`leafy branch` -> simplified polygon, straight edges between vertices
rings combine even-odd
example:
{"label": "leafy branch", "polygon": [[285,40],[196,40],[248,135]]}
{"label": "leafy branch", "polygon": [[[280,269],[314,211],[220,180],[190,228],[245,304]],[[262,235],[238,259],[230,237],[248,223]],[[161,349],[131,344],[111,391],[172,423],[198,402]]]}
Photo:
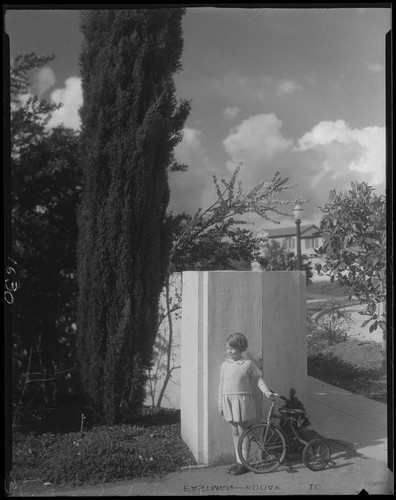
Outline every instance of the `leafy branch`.
{"label": "leafy branch", "polygon": [[254,213],[273,223],[280,223],[274,218],[274,214],[284,216],[289,215],[281,208],[293,205],[296,201],[282,200],[277,197],[296,185],[287,184],[288,179],[282,179],[277,171],[270,181],[262,181],[254,187],[244,193],[241,181],[236,182],[242,163],[234,171],[229,181],[224,179],[218,180],[216,176],[213,177],[217,198],[205,211],[199,208],[174,239],[170,254],[170,262],[173,262],[176,253],[185,245],[195,240],[212,229],[227,236],[227,232],[231,226],[246,224],[245,220],[236,220],[235,217]]}

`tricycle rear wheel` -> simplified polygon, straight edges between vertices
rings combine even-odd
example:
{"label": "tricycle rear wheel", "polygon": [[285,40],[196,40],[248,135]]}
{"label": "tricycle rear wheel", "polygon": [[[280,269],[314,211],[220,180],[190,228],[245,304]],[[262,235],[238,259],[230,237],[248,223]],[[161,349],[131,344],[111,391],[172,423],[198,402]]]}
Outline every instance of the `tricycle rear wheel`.
{"label": "tricycle rear wheel", "polygon": [[319,438],[316,438],[311,440],[306,444],[304,448],[302,457],[305,465],[310,469],[314,471],[318,471],[324,469],[330,460],[331,454],[330,448],[324,440]]}

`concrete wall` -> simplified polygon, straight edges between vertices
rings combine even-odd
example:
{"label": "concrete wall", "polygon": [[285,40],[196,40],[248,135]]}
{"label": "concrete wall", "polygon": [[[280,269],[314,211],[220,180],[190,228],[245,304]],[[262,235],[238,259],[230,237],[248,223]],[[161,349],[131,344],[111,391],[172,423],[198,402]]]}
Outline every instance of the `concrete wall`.
{"label": "concrete wall", "polygon": [[[305,272],[273,272],[227,271],[199,272],[183,272],[183,294],[181,368],[181,426],[182,436],[199,463],[210,464],[227,462],[233,459],[234,450],[229,426],[217,412],[217,403],[220,367],[225,358],[225,341],[228,334],[238,331],[245,334],[249,342],[247,354],[262,370],[268,386],[277,392],[287,394],[290,387],[295,387],[301,400],[306,403],[306,376],[307,372],[306,351]],[[268,400],[257,390],[255,394],[258,415],[268,410]]]}

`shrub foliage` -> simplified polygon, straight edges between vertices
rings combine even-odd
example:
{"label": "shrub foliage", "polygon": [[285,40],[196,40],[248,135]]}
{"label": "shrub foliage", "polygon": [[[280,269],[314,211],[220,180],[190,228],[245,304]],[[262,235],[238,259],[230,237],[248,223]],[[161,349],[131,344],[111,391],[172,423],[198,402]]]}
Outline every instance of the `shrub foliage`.
{"label": "shrub foliage", "polygon": [[81,111],[82,126],[81,149],[84,174],[83,198],[79,212],[78,270],[79,284],[78,330],[80,367],[84,386],[99,417],[108,424],[121,423],[129,415],[141,407],[144,396],[144,385],[151,360],[156,327],[158,299],[166,275],[171,234],[166,211],[169,199],[168,172],[180,169],[173,156],[173,149],[181,139],[181,130],[189,112],[189,102],[176,102],[173,74],[181,68],[180,60],[183,43],[181,29],[182,9],[97,10],[82,12],[83,47],[80,60],[84,101]]}
{"label": "shrub foliage", "polygon": [[13,424],[19,424],[35,417],[41,405],[54,405],[60,396],[77,390],[75,358],[75,335],[73,324],[76,320],[77,281],[75,277],[77,232],[76,207],[80,199],[80,174],[78,136],[73,130],[62,127],[47,130],[47,125],[53,111],[60,107],[34,96],[29,97],[31,71],[46,65],[53,58],[37,56],[33,53],[16,57],[10,69],[11,123],[11,188],[12,192],[11,213],[11,241],[12,263],[8,268],[15,280],[13,291],[16,300],[8,300],[12,317],[12,386]]}
{"label": "shrub foliage", "polygon": [[143,427],[135,425],[104,426],[96,427],[85,433],[45,434],[35,436],[16,433],[14,437],[12,478],[16,481],[31,479],[35,479],[57,485],[89,485],[138,477],[151,477],[156,474],[163,474],[175,471],[184,466],[195,463],[193,456],[180,437],[180,424],[174,424],[155,427]]}
{"label": "shrub foliage", "polygon": [[362,325],[370,324],[370,332],[374,331],[378,326],[384,331],[386,330],[385,316],[380,307],[386,299],[386,199],[384,195],[376,195],[373,187],[364,182],[360,183],[352,182],[350,191],[337,193],[334,189],[329,192],[329,200],[322,209],[323,215],[320,225],[323,242],[317,253],[325,260],[324,266],[318,265],[318,271],[329,275],[332,281],[336,279],[347,288],[351,296],[356,296],[365,306],[363,314],[370,317]]}

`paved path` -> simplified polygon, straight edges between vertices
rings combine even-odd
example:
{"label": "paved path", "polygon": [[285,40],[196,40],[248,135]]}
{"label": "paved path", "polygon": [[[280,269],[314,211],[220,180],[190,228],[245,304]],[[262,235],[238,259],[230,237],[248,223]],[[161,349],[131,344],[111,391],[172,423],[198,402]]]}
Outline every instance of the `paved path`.
{"label": "paved path", "polygon": [[82,497],[89,496],[93,497],[110,496],[183,496],[262,495],[357,495],[364,489],[370,494],[391,495],[393,490],[391,473],[383,467],[381,463],[371,459],[364,459],[345,453],[335,453],[334,458],[334,463],[327,469],[317,472],[312,472],[301,464],[294,465],[290,467],[282,466],[275,472],[268,474],[259,474],[249,473],[242,476],[234,477],[227,473],[226,467],[199,468],[182,471],[152,480],[140,480],[124,481],[117,483],[108,483],[98,486],[70,489],[54,488],[50,487],[45,491],[22,495],[26,496],[75,496]]}
{"label": "paved path", "polygon": [[306,409],[312,424],[312,428],[322,436],[333,441],[337,441],[352,450],[357,454],[366,456],[386,463],[388,450],[387,429],[388,422],[387,405],[347,391],[323,382],[312,377],[308,377],[308,401]]}
{"label": "paved path", "polygon": [[274,495],[326,495],[343,494],[356,495],[364,489],[370,494],[389,495],[393,493],[393,475],[387,465],[387,406],[324,383],[308,376],[308,396],[307,410],[313,429],[328,440],[332,451],[332,461],[326,469],[316,472],[310,471],[302,462],[284,463],[278,470],[268,474],[258,474],[250,473],[236,477],[229,475],[225,466],[188,468],[156,479],[138,479],[87,487],[65,488],[48,486],[34,489],[26,487],[21,491],[13,491],[12,496],[165,496]]}

